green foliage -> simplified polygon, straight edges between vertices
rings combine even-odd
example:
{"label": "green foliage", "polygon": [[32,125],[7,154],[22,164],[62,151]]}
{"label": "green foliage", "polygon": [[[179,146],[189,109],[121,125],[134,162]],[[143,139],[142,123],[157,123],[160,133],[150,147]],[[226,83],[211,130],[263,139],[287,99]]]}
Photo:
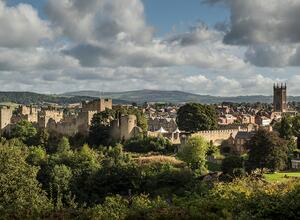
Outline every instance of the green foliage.
{"label": "green foliage", "polygon": [[190,103],[183,106],[178,110],[177,117],[177,123],[179,127],[180,130],[191,132],[195,132],[205,130],[213,130],[217,128],[217,115],[215,110],[213,106],[197,104],[198,103]]}
{"label": "green foliage", "polygon": [[295,129],[297,129],[296,126],[296,119],[292,119],[294,118],[287,116],[282,118],[281,122],[279,122],[274,126],[274,130],[278,132],[281,139],[282,138],[289,142],[288,143],[289,150],[292,151],[295,149],[296,145],[294,138],[294,135],[296,135]]}
{"label": "green foliage", "polygon": [[47,211],[51,208],[49,201],[46,196],[46,193],[40,188],[40,184],[36,179],[37,172],[37,168],[32,166],[28,165],[25,160],[27,156],[27,152],[18,147],[10,146],[0,145],[0,209],[1,217],[5,219],[10,219],[16,217],[28,218],[33,217],[37,214],[41,214]]}
{"label": "green foliage", "polygon": [[230,157],[226,157],[222,162],[222,172],[223,172],[232,176],[235,176],[235,172],[237,172],[239,168],[240,169],[244,170],[244,163],[243,158],[242,158],[238,156],[228,156]]}
{"label": "green foliage", "polygon": [[[208,181],[202,181],[198,174],[206,173],[206,155],[214,156],[219,155],[219,148],[210,146],[203,138],[197,136],[189,138],[187,142],[179,151],[178,156],[182,161],[171,156],[155,155],[143,155],[124,151],[123,146],[119,144],[113,147],[103,147],[91,148],[86,144],[80,147],[71,147],[67,138],[51,134],[48,139],[39,134],[40,141],[36,138],[36,146],[28,147],[19,139],[0,140],[0,214],[3,219],[125,219],[214,219],[299,219],[300,181],[294,179],[298,174],[279,183],[266,181],[258,176],[243,178],[243,160],[238,157],[226,157],[222,166],[224,172],[236,177],[232,182]],[[258,164],[270,167],[280,167],[286,159],[286,144],[275,134],[261,129],[252,139],[249,143],[250,150],[249,165]],[[153,149],[160,153],[164,153],[166,149],[170,147],[166,139],[131,139],[125,145],[125,149],[133,148],[146,150]]]}
{"label": "green foliage", "polygon": [[294,134],[297,138],[297,148],[300,149],[300,116],[299,114],[295,117],[294,118],[292,122],[293,130]]}
{"label": "green foliage", "polygon": [[50,174],[50,185],[52,192],[57,199],[58,196],[65,195],[70,189],[70,184],[72,177],[72,169],[65,165],[55,165],[51,171]]}
{"label": "green foliage", "polygon": [[37,166],[40,166],[47,162],[47,154],[43,147],[37,146],[39,147],[36,147],[34,146],[29,148],[29,152],[28,156],[26,160],[29,164]]}
{"label": "green foliage", "polygon": [[114,116],[114,111],[107,109],[103,112],[101,112],[94,115],[91,124],[89,131],[89,139],[88,137],[89,142],[92,146],[96,146],[105,145],[105,146],[109,145],[110,139],[109,131],[110,127],[110,121]]}
{"label": "green foliage", "polygon": [[195,171],[197,170],[200,174],[206,172],[206,156],[208,149],[209,145],[204,138],[203,138],[199,136],[195,136],[188,139],[187,143],[185,144],[180,148],[178,153],[178,157],[185,162]]}
{"label": "green foliage", "polygon": [[34,127],[32,123],[25,120],[22,120],[15,125],[12,130],[12,137],[17,138],[18,138],[21,140],[25,143],[29,145],[31,145],[33,142],[34,144],[34,139],[37,133],[37,131],[35,127]]}
{"label": "green foliage", "polygon": [[124,144],[124,146],[127,151],[140,153],[157,152],[163,153],[170,152],[174,152],[174,150],[171,142],[167,139],[163,137],[137,137],[126,141]]}
{"label": "green foliage", "polygon": [[128,201],[125,199],[119,196],[114,196],[116,197],[107,197],[102,205],[98,205],[92,209],[90,211],[89,218],[92,219],[101,219],[106,220],[104,219],[116,220],[125,219],[128,213]]}
{"label": "green foliage", "polygon": [[137,126],[138,126],[145,132],[147,132],[148,128],[148,121],[144,113],[140,109],[136,108],[128,108],[120,107],[116,109],[115,108],[116,114],[115,112],[116,116],[125,115],[135,115],[137,118]]}
{"label": "green foliage", "polygon": [[268,131],[264,129],[260,129],[251,139],[247,144],[248,148],[250,149],[249,154],[249,158],[247,163],[248,169],[253,170],[260,168],[260,169],[265,168],[276,171],[277,170],[284,170],[287,166],[287,152],[288,150],[286,141],[280,138],[276,133]]}
{"label": "green foliage", "polygon": [[39,129],[37,132],[35,139],[35,145],[38,145],[45,148],[48,146],[48,142],[50,137],[50,135],[46,129]]}
{"label": "green foliage", "polygon": [[70,146],[69,139],[66,137],[62,137],[58,144],[57,149],[57,153],[62,153],[70,150]]}

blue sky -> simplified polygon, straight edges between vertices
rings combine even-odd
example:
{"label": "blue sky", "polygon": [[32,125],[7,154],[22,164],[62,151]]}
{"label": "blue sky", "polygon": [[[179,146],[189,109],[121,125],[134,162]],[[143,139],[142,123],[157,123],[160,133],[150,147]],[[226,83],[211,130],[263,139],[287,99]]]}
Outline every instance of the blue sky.
{"label": "blue sky", "polygon": [[[213,6],[201,3],[201,0],[143,0],[147,22],[155,27],[156,33],[159,37],[160,36],[170,33],[175,26],[177,31],[185,31],[191,25],[198,21],[204,21],[207,25],[212,26],[219,22],[222,22],[229,19],[229,13],[227,9],[223,6],[219,5],[217,6]],[[41,17],[45,18],[46,16],[44,10],[45,5],[48,0],[8,0],[8,4],[13,6],[19,3],[25,3],[30,4],[38,10]]]}
{"label": "blue sky", "polygon": [[[300,11],[300,0],[290,0],[288,5],[285,0],[253,0],[249,1],[233,0],[206,0],[206,5],[202,0],[57,0],[0,0],[0,85],[3,90],[22,90],[49,93],[58,93],[77,90],[123,91],[145,89],[178,90],[202,94],[229,96],[262,94],[269,96],[272,92],[272,85],[276,82],[286,82],[289,88],[288,93],[292,95],[300,95],[300,33],[299,29]],[[226,24],[223,29],[216,28],[216,24]]]}

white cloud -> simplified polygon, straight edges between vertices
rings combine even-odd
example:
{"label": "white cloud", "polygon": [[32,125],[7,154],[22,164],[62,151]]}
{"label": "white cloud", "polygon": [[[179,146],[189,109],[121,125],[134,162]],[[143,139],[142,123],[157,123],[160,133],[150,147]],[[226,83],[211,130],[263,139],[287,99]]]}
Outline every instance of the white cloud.
{"label": "white cloud", "polygon": [[[226,96],[233,96],[241,94],[271,94],[273,80],[285,80],[291,83],[289,87],[294,93],[300,93],[297,87],[300,77],[283,76],[280,78],[270,75],[270,69],[255,69],[244,61],[244,54],[246,50],[245,60],[258,66],[271,66],[281,67],[300,64],[300,51],[297,43],[275,44],[257,44],[267,40],[282,41],[277,33],[270,37],[267,33],[249,35],[249,39],[235,39],[237,43],[230,43],[250,45],[248,49],[244,46],[224,44],[222,40],[230,35],[208,27],[202,23],[197,24],[184,33],[170,33],[165,39],[157,38],[153,33],[153,28],[146,23],[143,4],[140,0],[49,0],[47,7],[49,20],[45,21],[38,17],[38,12],[29,5],[22,4],[12,7],[8,7],[0,0],[0,25],[6,33],[0,32],[0,82],[2,90],[29,90],[41,92],[53,92],[58,93],[67,91],[88,89],[108,91],[118,91],[142,89],[181,90],[202,94],[208,94]],[[296,37],[292,37],[285,42],[293,42]],[[253,7],[257,7],[260,3],[256,0]],[[258,11],[253,14],[259,16],[263,12]],[[277,16],[282,19],[284,11]],[[258,27],[256,32],[265,31]],[[261,10],[274,10],[268,9],[264,6]],[[52,39],[43,43],[43,39]]]}
{"label": "white cloud", "polygon": [[29,47],[38,45],[42,40],[46,39],[50,39],[54,36],[49,26],[49,23],[40,19],[36,10],[31,6],[27,4],[20,4],[14,7],[8,7],[4,1],[0,1],[0,47],[8,47],[12,48],[21,47]]}

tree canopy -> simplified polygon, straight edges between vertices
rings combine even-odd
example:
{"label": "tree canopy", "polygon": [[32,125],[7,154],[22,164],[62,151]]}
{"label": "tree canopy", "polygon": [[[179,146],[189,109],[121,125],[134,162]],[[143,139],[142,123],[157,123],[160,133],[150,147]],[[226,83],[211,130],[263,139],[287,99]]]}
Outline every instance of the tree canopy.
{"label": "tree canopy", "polygon": [[217,128],[217,115],[215,110],[213,106],[205,105],[194,103],[190,103],[183,106],[178,110],[177,117],[177,123],[179,127],[180,130],[191,132],[195,132],[205,130],[212,130]]}
{"label": "tree canopy", "polygon": [[262,169],[263,168],[267,168],[274,171],[278,170],[282,170],[286,168],[287,160],[287,154],[288,150],[287,146],[287,142],[279,137],[277,133],[273,132],[270,132],[265,129],[259,129],[256,133],[247,144],[249,151],[248,168],[252,170],[258,168]]}
{"label": "tree canopy", "polygon": [[178,157],[189,165],[192,169],[192,170],[196,170],[200,173],[202,173],[206,172],[206,155],[209,147],[209,143],[203,138],[199,136],[188,138],[187,143],[180,147],[178,154]]}

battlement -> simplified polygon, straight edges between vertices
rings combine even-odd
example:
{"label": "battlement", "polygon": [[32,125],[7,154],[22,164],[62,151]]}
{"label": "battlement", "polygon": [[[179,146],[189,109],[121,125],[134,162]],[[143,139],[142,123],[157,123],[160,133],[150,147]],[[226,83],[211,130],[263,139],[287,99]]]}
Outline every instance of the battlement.
{"label": "battlement", "polygon": [[112,109],[112,99],[97,99],[89,102],[85,102],[87,101],[82,102],[82,111],[84,112],[91,111],[102,112],[106,110],[104,109]]}
{"label": "battlement", "polygon": [[286,83],[282,84],[284,83],[278,84],[280,83],[275,84],[274,82],[274,87],[273,85],[274,90],[279,89],[287,89],[287,87]]}
{"label": "battlement", "polygon": [[209,130],[196,132],[196,134],[211,134],[226,133],[231,133],[241,131],[238,129],[225,129],[223,130]]}

